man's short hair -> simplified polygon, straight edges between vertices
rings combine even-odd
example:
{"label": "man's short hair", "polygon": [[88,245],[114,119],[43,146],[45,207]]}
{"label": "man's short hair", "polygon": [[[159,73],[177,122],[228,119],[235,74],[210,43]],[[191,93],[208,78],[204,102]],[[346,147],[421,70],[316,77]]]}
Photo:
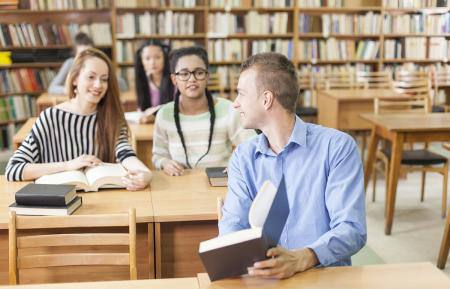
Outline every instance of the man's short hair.
{"label": "man's short hair", "polygon": [[298,98],[299,92],[298,76],[295,67],[292,62],[283,55],[278,53],[269,52],[267,53],[261,53],[251,56],[241,64],[241,73],[246,70],[253,69],[257,72],[256,79],[256,87],[259,94],[267,90],[272,92],[279,103],[289,112],[295,113],[296,103]]}

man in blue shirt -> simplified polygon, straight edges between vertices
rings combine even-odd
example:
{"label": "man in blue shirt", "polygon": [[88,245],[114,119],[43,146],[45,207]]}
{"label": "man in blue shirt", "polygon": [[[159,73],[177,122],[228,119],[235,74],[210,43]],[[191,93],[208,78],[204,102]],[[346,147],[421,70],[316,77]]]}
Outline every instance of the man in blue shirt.
{"label": "man in blue shirt", "polygon": [[366,232],[363,172],[361,161],[357,147],[353,139],[343,132],[304,122],[294,114],[299,89],[295,67],[285,56],[275,53],[261,53],[251,57],[242,64],[238,87],[238,95],[233,106],[240,114],[243,127],[262,130],[262,134],[238,146],[230,161],[228,169],[228,191],[223,210],[223,216],[219,223],[220,235],[249,228],[248,211],[259,189],[265,180],[269,180],[274,184],[278,184],[284,174],[287,190],[290,212],[281,236],[278,247],[268,250],[267,257],[273,257],[256,263],[249,270],[249,275],[280,278],[286,278],[315,266],[328,266],[351,265],[351,256],[360,250],[366,243]]}

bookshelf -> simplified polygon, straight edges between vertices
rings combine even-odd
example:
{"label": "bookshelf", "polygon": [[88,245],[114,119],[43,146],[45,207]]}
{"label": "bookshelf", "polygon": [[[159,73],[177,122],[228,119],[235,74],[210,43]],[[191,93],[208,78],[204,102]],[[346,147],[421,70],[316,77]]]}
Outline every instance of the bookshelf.
{"label": "bookshelf", "polygon": [[[407,65],[416,69],[426,69],[434,65],[441,69],[448,69],[450,45],[450,1],[436,0],[290,0],[283,1],[267,0],[65,0],[58,1],[41,0],[27,0],[19,5],[26,9],[0,11],[0,24],[16,25],[15,29],[38,30],[38,25],[55,25],[66,34],[61,41],[49,41],[32,45],[25,35],[13,44],[3,45],[0,38],[0,53],[10,51],[14,54],[41,53],[61,54],[61,60],[15,62],[11,65],[0,65],[0,71],[23,69],[55,71],[69,54],[71,48],[70,35],[79,28],[97,30],[89,26],[95,23],[108,23],[110,36],[109,43],[100,43],[99,47],[109,53],[118,70],[132,87],[134,83],[134,53],[142,41],[153,38],[160,39],[170,44],[175,48],[195,44],[202,45],[208,50],[212,71],[219,73],[223,86],[228,87],[230,76],[238,71],[241,61],[254,53],[271,50],[286,54],[302,72],[318,72],[360,70],[376,71],[388,68],[394,70]],[[38,90],[10,92],[0,91],[0,99],[11,95],[36,96],[47,87]],[[49,5],[40,8],[41,3],[52,3],[62,3],[49,10]],[[19,24],[26,24],[23,29]],[[421,54],[421,58],[413,57]]]}

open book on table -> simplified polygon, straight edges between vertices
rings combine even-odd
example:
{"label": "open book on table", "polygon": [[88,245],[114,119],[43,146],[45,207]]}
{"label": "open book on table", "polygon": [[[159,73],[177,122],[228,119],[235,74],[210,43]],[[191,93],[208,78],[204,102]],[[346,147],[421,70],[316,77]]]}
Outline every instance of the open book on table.
{"label": "open book on table", "polygon": [[147,117],[156,113],[161,107],[161,105],[157,105],[157,106],[150,107],[148,108],[144,111],[139,111],[125,112],[124,114],[127,121],[127,122],[132,123],[140,123],[140,119],[145,116]]}
{"label": "open book on table", "polygon": [[121,164],[117,163],[104,163],[93,167],[89,167],[83,170],[66,171],[43,176],[35,180],[35,183],[40,184],[69,184],[76,185],[76,190],[84,190],[85,192],[94,191],[98,191],[99,188],[126,188],[121,179],[121,178],[127,175],[127,172]]}
{"label": "open book on table", "polygon": [[251,228],[242,230],[201,242],[199,248],[200,257],[208,274],[211,281],[229,277],[238,276],[247,273],[247,268],[252,267],[255,262],[266,259],[266,253],[268,249],[277,246],[279,240],[289,214],[289,206],[284,178],[283,176],[277,188],[269,181],[265,181],[256,196],[249,211],[249,221]]}

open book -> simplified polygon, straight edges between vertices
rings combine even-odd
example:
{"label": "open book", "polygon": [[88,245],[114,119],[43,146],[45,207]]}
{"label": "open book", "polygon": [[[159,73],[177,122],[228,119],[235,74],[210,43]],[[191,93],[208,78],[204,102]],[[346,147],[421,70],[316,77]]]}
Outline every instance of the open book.
{"label": "open book", "polygon": [[161,105],[157,105],[157,106],[150,107],[148,108],[144,111],[139,111],[125,112],[124,114],[126,119],[128,123],[140,123],[140,119],[144,116],[149,116],[155,114],[161,107]]}
{"label": "open book", "polygon": [[277,189],[270,181],[265,181],[256,196],[249,211],[249,221],[251,228],[242,230],[201,242],[199,248],[200,257],[208,274],[211,281],[229,277],[238,276],[247,273],[247,268],[253,266],[254,262],[266,259],[266,253],[269,248],[277,246],[280,237],[289,214],[289,206],[284,178],[283,176]]}
{"label": "open book", "polygon": [[126,188],[120,177],[126,176],[127,172],[121,164],[115,163],[103,163],[94,167],[89,167],[83,170],[67,171],[43,176],[35,180],[35,184],[69,184],[76,185],[76,190],[84,190],[85,192],[94,191],[98,191],[99,188]]}

